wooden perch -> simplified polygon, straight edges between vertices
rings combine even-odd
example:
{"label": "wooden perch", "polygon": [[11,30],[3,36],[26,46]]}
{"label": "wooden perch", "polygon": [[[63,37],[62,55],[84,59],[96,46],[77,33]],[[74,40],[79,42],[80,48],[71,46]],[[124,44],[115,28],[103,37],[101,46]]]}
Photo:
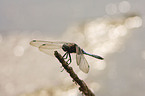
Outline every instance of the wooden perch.
{"label": "wooden perch", "polygon": [[82,80],[80,80],[78,76],[77,77],[77,73],[76,75],[75,73],[72,68],[73,67],[69,67],[67,62],[65,62],[65,61],[61,55],[56,51],[55,50],[54,54],[56,58],[57,58],[64,68],[70,75],[74,82],[75,81],[80,87],[79,88],[80,92],[81,90],[84,95],[85,93],[85,96],[95,96],[87,86],[85,82]]}

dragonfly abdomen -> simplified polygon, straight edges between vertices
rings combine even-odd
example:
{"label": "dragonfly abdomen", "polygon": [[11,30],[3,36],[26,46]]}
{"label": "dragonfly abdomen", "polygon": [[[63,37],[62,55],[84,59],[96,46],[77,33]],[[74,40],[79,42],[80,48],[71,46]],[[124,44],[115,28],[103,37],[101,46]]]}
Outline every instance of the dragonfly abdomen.
{"label": "dragonfly abdomen", "polygon": [[103,60],[103,59],[105,59],[100,56],[88,53],[83,50],[82,49],[83,54],[85,54],[89,56],[91,56],[95,58]]}

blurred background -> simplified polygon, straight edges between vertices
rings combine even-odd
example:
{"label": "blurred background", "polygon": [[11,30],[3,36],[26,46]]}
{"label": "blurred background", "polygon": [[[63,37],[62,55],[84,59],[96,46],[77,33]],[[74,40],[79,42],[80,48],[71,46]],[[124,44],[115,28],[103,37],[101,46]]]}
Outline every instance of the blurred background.
{"label": "blurred background", "polygon": [[82,96],[78,89],[79,86],[74,84],[69,76],[65,71],[61,72],[62,68],[60,68],[61,65],[55,57],[47,55],[39,51],[38,48],[35,48],[29,45],[29,42],[34,39],[40,40],[53,41],[53,40],[58,41],[74,42],[76,43],[87,52],[99,55],[105,58],[103,61],[93,58],[85,56],[90,66],[90,70],[88,74],[81,72],[76,64],[75,58],[75,54],[72,54],[73,60],[70,66],[72,66],[79,77],[85,81],[90,89],[94,92],[96,96],[144,96],[145,92],[145,75],[144,77],[145,69],[145,48],[144,37],[145,39],[144,24],[145,16],[144,5],[145,1],[130,0],[126,1],[120,0],[75,0],[71,1],[63,0],[58,1],[54,0],[12,0],[14,1],[6,0],[0,0],[0,69],[0,96]]}

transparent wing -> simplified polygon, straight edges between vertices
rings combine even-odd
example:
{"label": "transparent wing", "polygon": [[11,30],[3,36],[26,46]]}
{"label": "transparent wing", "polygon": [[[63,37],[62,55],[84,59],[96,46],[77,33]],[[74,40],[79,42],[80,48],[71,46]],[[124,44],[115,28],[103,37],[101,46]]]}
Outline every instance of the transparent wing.
{"label": "transparent wing", "polygon": [[49,55],[54,55],[54,51],[56,51],[56,50],[60,52],[62,51],[61,47],[62,48],[61,44],[60,46],[55,44],[52,45],[48,44],[42,44],[39,48],[39,50]]}
{"label": "transparent wing", "polygon": [[63,50],[61,49],[63,44],[67,42],[60,42],[56,41],[58,42],[44,41],[38,40],[34,40],[30,42],[30,46],[31,45],[35,47],[38,47],[40,51],[41,51],[49,55],[53,55],[54,54],[54,50],[55,52],[56,50],[60,52],[61,51]]}
{"label": "transparent wing", "polygon": [[89,67],[88,63],[83,54],[81,49],[78,47],[76,47],[76,60],[78,67],[79,65],[80,71],[81,69],[84,73],[88,73],[89,71]]}
{"label": "transparent wing", "polygon": [[58,45],[58,47],[63,45],[63,44],[67,42],[57,42],[59,41],[55,42],[47,41],[36,40],[32,40],[30,43],[30,45],[34,46],[39,48],[41,45],[46,44],[48,45],[46,46],[55,46],[52,48],[56,47],[56,49]]}

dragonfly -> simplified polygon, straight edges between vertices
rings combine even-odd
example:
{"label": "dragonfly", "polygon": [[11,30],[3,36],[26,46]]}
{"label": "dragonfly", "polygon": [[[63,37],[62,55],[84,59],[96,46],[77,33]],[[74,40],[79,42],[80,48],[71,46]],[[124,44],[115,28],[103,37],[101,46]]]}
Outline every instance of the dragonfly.
{"label": "dragonfly", "polygon": [[84,54],[98,59],[103,60],[104,58],[100,56],[92,54],[86,52],[82,49],[76,44],[75,43],[63,42],[55,41],[57,42],[45,41],[37,40],[33,40],[30,42],[30,46],[31,45],[35,47],[39,48],[39,50],[49,55],[50,55],[50,52],[51,54],[53,49],[53,53],[55,49],[56,50],[60,49],[64,51],[65,53],[63,56],[64,59],[68,61],[65,61],[69,64],[72,62],[71,53],[76,53],[76,62],[79,67],[79,69],[85,73],[88,73],[89,71],[89,65],[87,61],[84,56]]}

